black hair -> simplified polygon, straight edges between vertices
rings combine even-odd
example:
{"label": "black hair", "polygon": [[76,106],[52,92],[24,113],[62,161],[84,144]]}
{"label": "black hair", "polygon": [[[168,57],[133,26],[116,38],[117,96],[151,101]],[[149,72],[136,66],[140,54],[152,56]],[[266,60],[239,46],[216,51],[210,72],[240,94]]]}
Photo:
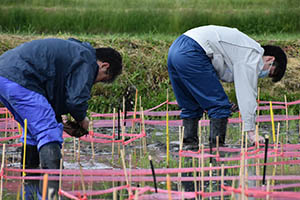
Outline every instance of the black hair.
{"label": "black hair", "polygon": [[274,73],[269,77],[272,77],[272,82],[277,82],[281,80],[285,73],[286,69],[287,61],[287,57],[285,53],[279,46],[267,45],[261,47],[264,48],[264,56],[274,56],[275,58],[273,64],[275,67]]}
{"label": "black hair", "polygon": [[96,48],[96,59],[102,62],[107,62],[111,65],[110,66],[108,69],[107,74],[110,75],[111,78],[107,81],[104,82],[113,82],[117,77],[119,75],[122,73],[122,58],[119,52],[112,48],[108,47],[109,48]]}

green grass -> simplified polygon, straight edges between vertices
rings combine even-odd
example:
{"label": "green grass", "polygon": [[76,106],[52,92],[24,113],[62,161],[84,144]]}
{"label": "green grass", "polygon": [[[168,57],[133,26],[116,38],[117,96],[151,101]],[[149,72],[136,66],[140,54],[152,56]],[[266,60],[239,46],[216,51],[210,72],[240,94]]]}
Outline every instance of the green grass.
{"label": "green grass", "polygon": [[2,0],[0,11],[0,30],[7,32],[12,32],[27,31],[39,33],[56,33],[61,32],[84,33],[90,33],[94,34],[103,33],[154,33],[177,34],[181,33],[193,27],[210,24],[224,25],[235,27],[246,33],[270,33],[287,32],[292,33],[299,32],[300,28],[300,4],[298,0],[218,0],[214,1],[208,0],[187,0],[183,1],[179,0],[126,0],[122,1],[116,0],[88,0],[84,1],[76,0]]}
{"label": "green grass", "polygon": [[[144,110],[151,108],[166,100],[167,88],[169,91],[169,100],[175,100],[174,94],[169,79],[167,71],[167,56],[169,47],[178,35],[174,34],[138,34],[134,35],[130,34],[101,34],[97,35],[87,34],[63,34],[61,33],[52,35],[42,34],[26,34],[0,34],[0,54],[7,50],[15,47],[21,43],[35,39],[49,37],[67,38],[74,37],[84,41],[90,42],[94,47],[110,46],[120,51],[123,57],[124,65],[123,74],[112,84],[97,84],[93,89],[89,107],[91,111],[100,112],[112,112],[114,108],[122,107],[122,98],[127,87],[134,85],[138,90],[138,94],[141,98]],[[263,34],[255,35],[250,35],[264,45],[268,43],[279,45],[285,49],[291,62],[289,60],[288,69],[284,78],[279,84],[274,84],[269,80],[259,80],[259,87],[261,88],[260,97],[261,100],[270,100],[283,101],[286,94],[288,102],[300,99],[298,72],[300,49],[300,41],[296,40],[299,34],[277,33],[279,34],[271,34],[270,38]],[[231,101],[235,101],[234,84],[223,84],[224,87]],[[292,106],[289,111],[299,115],[300,106]],[[275,110],[273,114],[282,114],[280,110]],[[175,105],[169,109],[178,109]],[[166,109],[165,105],[161,109]]]}

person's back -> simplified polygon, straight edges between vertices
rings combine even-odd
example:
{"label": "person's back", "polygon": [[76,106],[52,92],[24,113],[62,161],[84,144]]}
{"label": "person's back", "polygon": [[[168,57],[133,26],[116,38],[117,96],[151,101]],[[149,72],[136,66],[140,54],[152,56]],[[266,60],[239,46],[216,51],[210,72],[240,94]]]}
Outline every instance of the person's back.
{"label": "person's back", "polygon": [[[95,50],[87,43],[83,43],[74,39],[65,40],[52,38],[47,39],[37,40],[25,43],[7,52],[0,56],[0,76],[4,77],[21,85],[26,88],[39,93],[46,97],[52,106],[57,115],[68,113],[68,107],[65,103],[69,96],[73,96],[66,91],[71,87],[75,87],[81,82],[87,86],[86,88],[91,89],[97,74],[98,66],[96,62]],[[84,101],[88,99],[90,91],[88,90],[85,95]],[[72,84],[72,82],[80,82],[77,84]],[[72,92],[76,90],[76,88],[72,88]],[[83,88],[77,87],[78,91]]]}

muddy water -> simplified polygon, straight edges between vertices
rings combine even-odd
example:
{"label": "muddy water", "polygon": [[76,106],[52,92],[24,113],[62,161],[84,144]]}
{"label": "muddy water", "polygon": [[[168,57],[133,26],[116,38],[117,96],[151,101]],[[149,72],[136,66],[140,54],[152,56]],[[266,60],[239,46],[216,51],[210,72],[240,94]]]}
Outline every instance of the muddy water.
{"label": "muddy water", "polygon": [[[80,158],[78,155],[78,151],[77,147],[78,141],[75,142],[76,148],[74,152],[74,140],[69,138],[65,140],[64,161],[64,169],[79,169],[81,165],[82,169],[103,169],[122,168],[122,166],[118,160],[118,152],[120,147],[116,144],[114,150],[115,154],[113,163],[112,160],[112,145],[95,143],[94,148],[95,155],[93,160],[92,148],[90,143],[80,142]],[[165,167],[164,162],[166,159],[166,151],[167,147],[166,142],[166,128],[163,126],[152,126],[146,125],[146,132],[147,135],[146,140],[147,153],[151,155],[153,159],[155,168]],[[170,150],[171,160],[178,163],[179,139],[179,127],[169,127],[170,145]],[[228,131],[226,140],[226,144],[230,147],[240,148],[240,124],[230,124],[228,127]],[[7,166],[10,168],[20,168],[20,148],[10,147],[7,151]],[[130,144],[125,147],[126,155],[136,155],[136,160],[142,160],[141,156],[144,157],[144,147],[142,144],[141,139],[139,139],[131,144]],[[299,139],[298,128],[298,124],[297,124],[286,133],[284,126],[281,127],[281,131],[283,140],[293,144],[298,143]],[[271,137],[272,131],[270,123],[262,123],[260,126],[260,135],[269,134]],[[208,127],[203,127],[201,132],[202,136],[201,138],[204,144],[207,144],[209,130]],[[136,164],[133,163],[133,168],[149,168],[149,164],[146,159],[144,163],[136,161]],[[194,182],[184,182],[183,185],[185,191],[194,191]],[[96,132],[111,135],[112,133],[112,128],[100,128],[94,131]],[[217,182],[212,182],[213,191],[220,191],[220,184]],[[185,158],[185,167],[192,167],[192,158]],[[238,172],[225,170],[225,175],[228,176],[238,175]],[[250,176],[255,174],[255,168],[249,168],[248,175]],[[209,182],[205,182],[205,191],[208,192]],[[225,157],[235,156],[235,154],[231,153],[229,154],[224,154]],[[249,187],[255,186],[255,182],[248,182]],[[127,127],[125,132],[130,133],[131,131],[130,127]],[[227,181],[224,185],[231,185],[232,181]],[[172,186],[173,190],[177,188],[175,182]],[[183,176],[193,176],[193,174],[183,174]],[[140,127],[135,127],[138,132]],[[164,182],[159,186],[164,186]],[[217,175],[215,171],[213,175]],[[211,198],[215,200],[219,198]]]}

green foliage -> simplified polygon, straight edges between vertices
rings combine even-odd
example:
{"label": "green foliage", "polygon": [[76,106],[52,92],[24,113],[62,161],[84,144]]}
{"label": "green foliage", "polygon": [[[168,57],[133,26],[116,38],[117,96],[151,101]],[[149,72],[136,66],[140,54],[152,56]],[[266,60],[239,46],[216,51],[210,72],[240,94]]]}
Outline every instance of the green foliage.
{"label": "green foliage", "polygon": [[298,0],[219,0],[215,1],[207,0],[187,0],[183,1],[179,0],[126,0],[122,1],[116,0],[86,0],[84,1],[76,0],[2,0],[0,11],[0,30],[10,32],[25,32],[48,33],[68,32],[71,33],[88,33],[92,34],[105,33],[152,33],[179,34],[193,27],[210,24],[224,25],[235,27],[246,33],[260,33],[299,32],[300,28],[300,5]]}

